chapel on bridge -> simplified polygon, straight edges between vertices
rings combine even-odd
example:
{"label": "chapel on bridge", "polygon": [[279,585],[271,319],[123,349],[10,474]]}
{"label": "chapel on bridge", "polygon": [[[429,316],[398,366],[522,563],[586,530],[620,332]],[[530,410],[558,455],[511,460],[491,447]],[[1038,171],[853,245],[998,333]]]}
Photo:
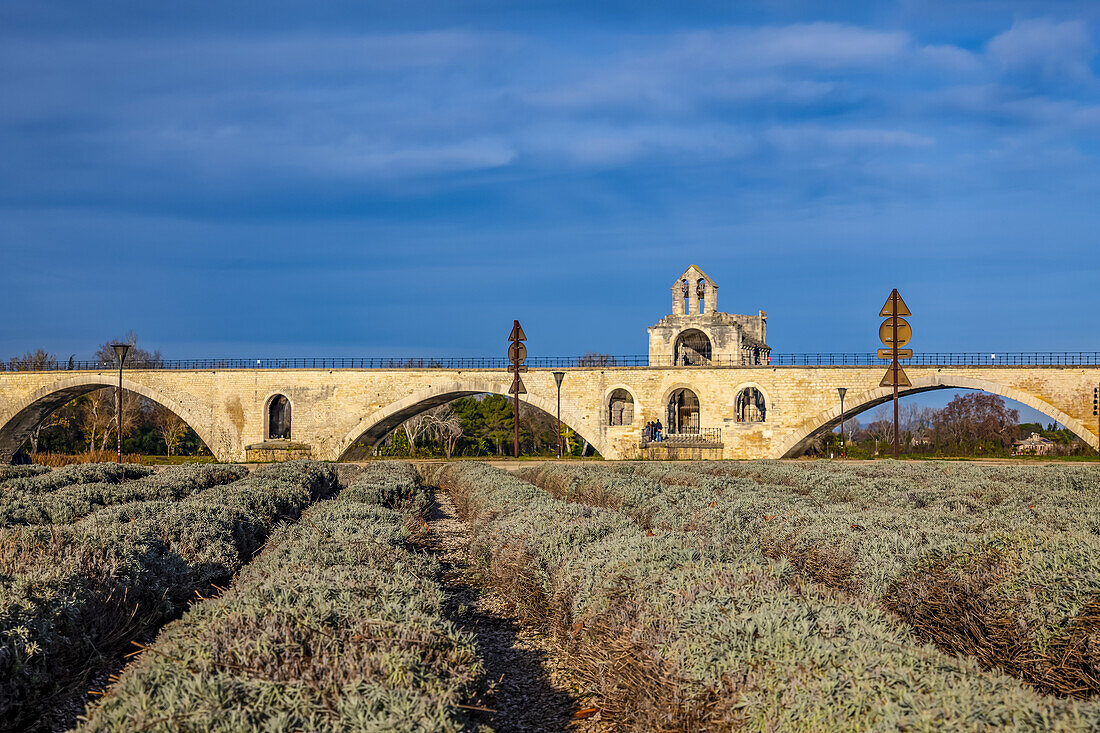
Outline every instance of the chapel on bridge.
{"label": "chapel on bridge", "polygon": [[769,363],[770,348],[767,344],[767,313],[762,310],[756,315],[744,315],[719,312],[717,308],[717,284],[695,265],[691,265],[672,285],[672,312],[649,329],[649,366],[742,365],[760,365]]}

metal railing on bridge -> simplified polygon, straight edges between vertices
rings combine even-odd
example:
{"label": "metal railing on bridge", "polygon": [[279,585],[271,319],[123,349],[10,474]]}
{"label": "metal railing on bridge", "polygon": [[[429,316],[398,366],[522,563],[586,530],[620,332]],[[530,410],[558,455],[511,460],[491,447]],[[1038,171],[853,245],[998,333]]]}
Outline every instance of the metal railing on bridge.
{"label": "metal railing on bridge", "polygon": [[[210,359],[127,361],[125,369],[213,370],[270,369],[448,369],[454,370],[507,369],[510,364],[507,357],[422,357],[404,358],[382,357],[328,357],[324,358]],[[565,357],[528,357],[525,365],[530,369],[607,368],[626,367],[696,367],[751,368],[765,366],[881,366],[887,363],[872,352],[808,353],[773,353],[755,363],[748,363],[739,355],[717,355],[688,364],[670,357],[651,358],[646,355],[592,355]],[[916,353],[904,366],[1100,366],[1100,352],[1049,352],[932,352]],[[0,371],[116,370],[118,363],[95,360],[70,360],[38,363],[0,363]]]}
{"label": "metal railing on bridge", "polygon": [[691,447],[722,446],[722,433],[721,428],[698,428],[693,432],[672,433],[663,435],[660,441],[642,439],[641,444],[642,448],[652,445],[666,444],[670,446]]}
{"label": "metal railing on bridge", "polygon": [[667,434],[662,437],[662,442],[666,442],[672,444],[695,444],[704,443],[722,445],[722,433],[721,428],[699,428],[694,432],[688,432]]}
{"label": "metal railing on bridge", "polygon": [[[1100,366],[1100,351],[1088,352],[1050,352],[914,352],[912,359],[905,359],[904,366]],[[878,366],[888,364],[888,360],[879,359],[875,352],[860,353],[822,353],[772,354],[768,366]]]}

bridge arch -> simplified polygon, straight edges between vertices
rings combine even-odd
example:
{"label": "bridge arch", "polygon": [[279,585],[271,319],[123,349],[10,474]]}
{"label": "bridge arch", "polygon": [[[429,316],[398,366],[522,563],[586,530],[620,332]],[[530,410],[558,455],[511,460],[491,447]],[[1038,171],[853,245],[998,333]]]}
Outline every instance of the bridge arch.
{"label": "bridge arch", "polygon": [[[0,424],[0,460],[7,462],[24,443],[36,425],[52,413],[72,400],[103,388],[117,388],[118,380],[102,374],[79,374],[59,380],[40,388],[19,403],[13,406],[9,417]],[[213,434],[203,427],[206,421],[178,401],[157,390],[124,376],[122,382],[122,389],[138,394],[159,404],[175,414],[191,427],[218,459],[222,460],[220,453],[229,440],[226,436]]]}
{"label": "bridge arch", "polygon": [[[930,391],[950,388],[980,390],[1020,402],[1053,419],[1073,432],[1087,444],[1096,449],[1099,440],[1083,422],[1070,416],[1049,403],[1025,392],[993,381],[959,375],[936,375],[912,378],[912,387],[899,390],[899,397]],[[817,437],[829,432],[840,424],[841,413],[839,405],[821,412],[800,424],[793,435],[783,442],[774,455],[778,458],[795,457],[804,451]],[[880,387],[854,395],[848,392],[844,414],[846,420],[860,413],[893,399],[893,389]]]}
{"label": "bridge arch", "polygon": [[[438,385],[416,392],[377,410],[361,420],[342,440],[336,452],[337,460],[342,460],[355,444],[360,441],[370,446],[376,446],[393,430],[406,420],[428,410],[459,398],[487,394],[494,394],[510,397],[506,390],[507,385],[494,381],[472,379]],[[578,429],[584,422],[580,414],[563,402],[561,416],[562,424],[585,436],[591,446],[602,455],[606,455],[607,447],[599,429]],[[522,403],[535,407],[552,416],[556,416],[556,401],[533,393],[521,396]]]}

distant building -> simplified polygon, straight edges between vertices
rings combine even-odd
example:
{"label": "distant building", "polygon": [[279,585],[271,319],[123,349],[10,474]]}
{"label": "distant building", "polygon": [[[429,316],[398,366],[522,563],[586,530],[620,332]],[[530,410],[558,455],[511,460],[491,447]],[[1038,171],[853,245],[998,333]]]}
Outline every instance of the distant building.
{"label": "distant building", "polygon": [[1018,440],[1014,441],[1014,455],[1052,455],[1056,447],[1054,442],[1033,432],[1028,439]]}
{"label": "distant building", "polygon": [[767,345],[767,313],[759,310],[758,315],[740,315],[718,312],[717,307],[717,284],[696,266],[692,264],[672,285],[672,312],[649,329],[649,366],[764,365],[770,363],[770,349]]}

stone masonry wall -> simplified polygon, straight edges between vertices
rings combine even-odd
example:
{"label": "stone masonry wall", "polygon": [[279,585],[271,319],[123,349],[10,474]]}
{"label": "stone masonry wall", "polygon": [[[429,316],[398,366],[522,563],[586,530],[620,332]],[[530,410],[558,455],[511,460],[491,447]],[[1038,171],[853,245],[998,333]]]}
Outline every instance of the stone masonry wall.
{"label": "stone masonry wall", "polygon": [[[701,367],[568,369],[562,387],[562,419],[609,459],[637,456],[642,424],[650,420],[665,420],[668,397],[677,388],[691,388],[699,398],[701,428],[721,428],[724,458],[781,457],[798,451],[813,434],[839,422],[840,410],[836,387],[847,387],[847,415],[889,398],[891,391],[877,387],[886,367],[766,367],[728,368]],[[335,460],[371,427],[417,408],[420,403],[480,392],[506,393],[511,378],[504,370],[421,370],[259,369],[255,370],[126,370],[123,386],[165,405],[193,427],[220,460],[244,461],[246,446],[263,441],[265,407],[272,396],[283,393],[292,403],[291,441],[308,444],[315,458]],[[905,367],[917,391],[949,387],[982,389],[1021,401],[1060,422],[1097,447],[1097,426],[1092,414],[1092,390],[1100,381],[1100,367]],[[0,372],[0,458],[8,459],[37,421],[68,400],[97,388],[117,384],[117,372],[58,372]],[[554,415],[556,390],[551,371],[534,370],[522,376],[529,393],[524,402]],[[767,422],[742,424],[735,421],[735,399],[741,389],[752,386],[765,395]],[[627,426],[608,426],[608,399],[615,388],[625,388],[634,398],[634,422]]]}

